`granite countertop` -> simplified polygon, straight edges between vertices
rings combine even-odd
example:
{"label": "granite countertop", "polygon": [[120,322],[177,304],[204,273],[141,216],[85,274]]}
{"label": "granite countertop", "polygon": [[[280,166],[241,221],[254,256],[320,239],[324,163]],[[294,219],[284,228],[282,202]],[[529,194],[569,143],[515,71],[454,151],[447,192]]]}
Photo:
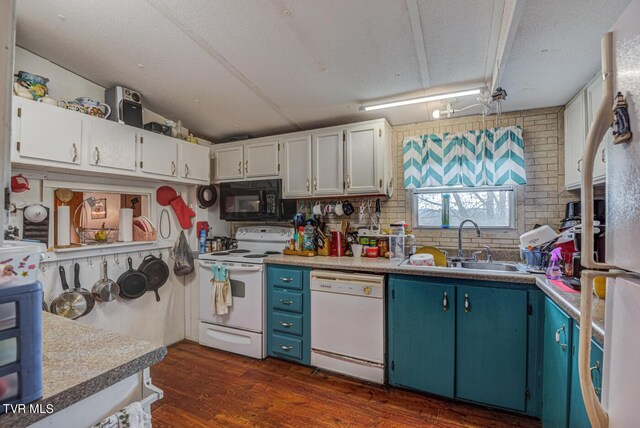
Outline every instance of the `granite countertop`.
{"label": "granite countertop", "polygon": [[265,258],[265,263],[272,264],[292,265],[322,269],[356,271],[375,273],[388,273],[464,279],[487,280],[502,282],[529,284],[535,284],[535,276],[527,273],[515,273],[478,270],[446,267],[434,267],[400,266],[398,262],[393,262],[385,258],[325,257],[327,256],[305,257],[293,255],[271,255]]}
{"label": "granite countertop", "polygon": [[[465,279],[528,284],[535,284],[574,319],[580,321],[580,293],[569,293],[548,282],[544,275],[539,275],[520,273],[495,272],[478,270],[443,267],[429,267],[399,266],[399,262],[392,262],[388,259],[382,258],[324,257],[320,256],[312,257],[304,257],[292,255],[274,255],[266,258],[265,263],[270,264],[293,265],[313,268],[335,270],[356,271],[374,273],[389,273]],[[605,301],[594,296],[592,313],[593,321],[592,335],[600,344],[604,343],[604,323]]]}
{"label": "granite countertop", "polygon": [[[536,283],[540,289],[563,309],[569,316],[578,321],[580,320],[580,309],[581,293],[572,293],[561,290],[542,275],[536,275]],[[604,342],[605,299],[601,299],[594,295],[592,307],[592,337],[601,344],[605,343]]]}
{"label": "granite countertop", "polygon": [[[162,360],[167,354],[166,346],[160,345],[89,326],[43,311],[43,397],[34,403],[44,406],[52,404],[55,413],[112,385]],[[49,415],[37,413],[7,413],[0,416],[0,426],[23,427],[31,424]]]}

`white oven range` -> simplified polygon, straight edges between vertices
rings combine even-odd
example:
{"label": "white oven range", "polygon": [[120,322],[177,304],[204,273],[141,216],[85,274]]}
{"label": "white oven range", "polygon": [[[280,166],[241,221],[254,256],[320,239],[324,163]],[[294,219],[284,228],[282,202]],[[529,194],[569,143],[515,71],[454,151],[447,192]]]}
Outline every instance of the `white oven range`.
{"label": "white oven range", "polygon": [[[266,335],[264,331],[266,324],[266,271],[263,261],[269,254],[280,254],[285,245],[293,236],[293,228],[272,226],[253,226],[239,228],[236,234],[238,249],[199,255],[199,344],[260,359],[266,358]],[[227,268],[230,278],[233,302],[228,314],[218,315],[211,310],[211,294],[213,290],[211,265],[221,265]]]}

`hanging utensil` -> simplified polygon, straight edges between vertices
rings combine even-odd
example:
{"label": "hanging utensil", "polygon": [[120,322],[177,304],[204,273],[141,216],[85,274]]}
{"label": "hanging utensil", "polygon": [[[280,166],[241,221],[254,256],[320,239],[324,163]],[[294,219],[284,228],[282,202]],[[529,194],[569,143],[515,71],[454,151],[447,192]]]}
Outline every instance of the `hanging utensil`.
{"label": "hanging utensil", "polygon": [[67,283],[64,267],[60,266],[59,271],[62,284],[63,292],[53,299],[50,305],[50,309],[52,313],[71,319],[76,319],[82,316],[86,310],[87,306],[87,301],[81,293],[70,289]]}
{"label": "hanging utensil", "polygon": [[148,285],[148,279],[146,275],[132,267],[132,261],[131,256],[127,258],[129,269],[121,275],[117,281],[120,288],[119,294],[121,298],[130,299],[140,298],[146,292]]}
{"label": "hanging utensil", "polygon": [[119,293],[120,289],[119,285],[114,281],[108,278],[107,267],[107,262],[108,261],[104,260],[102,266],[102,277],[93,285],[92,290],[92,294],[96,301],[103,302],[109,302],[114,300]]}
{"label": "hanging utensil", "polygon": [[80,267],[79,263],[75,263],[74,268],[74,281],[75,291],[81,293],[85,299],[87,303],[87,307],[85,311],[82,316],[86,315],[91,312],[95,305],[95,301],[91,292],[81,286],[79,277],[80,273]]}
{"label": "hanging utensil", "polygon": [[169,277],[169,267],[162,259],[162,253],[159,258],[149,254],[143,260],[138,269],[141,272],[147,276],[148,282],[147,291],[153,291],[156,296],[156,300],[160,302],[160,296],[158,291],[167,281]]}

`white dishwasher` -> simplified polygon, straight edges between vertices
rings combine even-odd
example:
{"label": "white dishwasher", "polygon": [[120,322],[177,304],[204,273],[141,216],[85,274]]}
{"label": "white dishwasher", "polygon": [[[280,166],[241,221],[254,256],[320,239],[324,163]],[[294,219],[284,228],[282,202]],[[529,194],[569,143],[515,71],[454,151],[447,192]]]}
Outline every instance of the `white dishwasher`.
{"label": "white dishwasher", "polygon": [[356,274],[318,270],[312,270],[311,276],[311,363],[316,367],[381,384],[384,383],[385,340],[384,315],[384,297],[385,291],[384,276],[380,275]]}

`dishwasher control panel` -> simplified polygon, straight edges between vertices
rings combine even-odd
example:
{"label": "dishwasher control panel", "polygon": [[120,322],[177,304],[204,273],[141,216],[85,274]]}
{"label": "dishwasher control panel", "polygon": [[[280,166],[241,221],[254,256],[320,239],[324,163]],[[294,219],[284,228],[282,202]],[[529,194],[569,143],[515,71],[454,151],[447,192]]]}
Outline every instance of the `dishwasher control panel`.
{"label": "dishwasher control panel", "polygon": [[313,271],[311,275],[311,290],[360,296],[374,298],[384,298],[384,276],[350,274],[345,274],[334,272],[323,271],[319,272]]}

